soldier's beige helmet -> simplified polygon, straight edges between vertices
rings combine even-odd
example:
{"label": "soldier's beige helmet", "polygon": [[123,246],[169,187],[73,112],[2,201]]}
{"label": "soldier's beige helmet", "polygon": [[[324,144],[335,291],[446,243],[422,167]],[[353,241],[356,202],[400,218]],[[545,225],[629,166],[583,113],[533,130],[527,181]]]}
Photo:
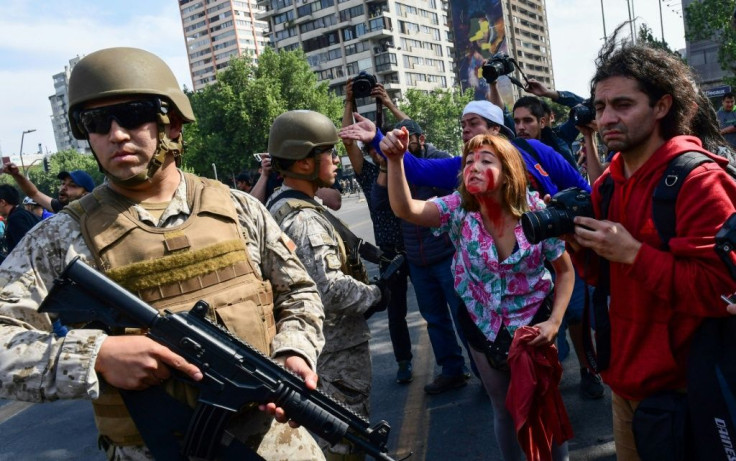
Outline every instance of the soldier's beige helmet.
{"label": "soldier's beige helmet", "polygon": [[336,127],[330,119],[324,115],[317,112],[306,110],[295,110],[281,114],[276,118],[271,126],[268,143],[268,152],[272,157],[290,160],[299,160],[305,158],[316,147],[323,147],[337,144],[340,141]]}
{"label": "soldier's beige helmet", "polygon": [[69,81],[69,118],[73,135],[78,139],[86,139],[86,134],[74,118],[85,103],[95,100],[136,95],[151,96],[159,96],[169,101],[180,115],[185,123],[194,121],[195,117],[189,100],[180,87],[173,73],[166,63],[156,55],[141,49],[122,47],[99,50],[87,55],[74,66]]}
{"label": "soldier's beige helmet", "polygon": [[100,50],[87,55],[74,66],[69,81],[69,109],[68,116],[73,134],[78,139],[87,139],[88,133],[78,121],[80,113],[86,103],[104,99],[132,97],[157,98],[161,99],[161,109],[157,117],[158,139],[157,147],[146,171],[131,178],[115,178],[100,166],[101,171],[112,181],[124,184],[138,184],[151,178],[165,162],[167,155],[172,155],[178,167],[180,165],[183,146],[181,133],[174,140],[168,137],[166,128],[171,122],[170,116],[172,107],[184,123],[193,122],[195,118],[189,99],[180,88],[174,74],[165,62],[157,56],[144,50],[133,48],[119,47]]}

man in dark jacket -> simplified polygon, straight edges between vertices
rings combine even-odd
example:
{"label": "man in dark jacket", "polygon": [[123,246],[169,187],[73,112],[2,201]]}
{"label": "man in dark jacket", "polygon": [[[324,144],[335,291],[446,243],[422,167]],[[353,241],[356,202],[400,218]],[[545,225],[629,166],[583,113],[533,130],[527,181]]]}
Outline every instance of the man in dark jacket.
{"label": "man in dark jacket", "polygon": [[19,205],[20,201],[18,192],[14,187],[7,185],[0,185],[0,213],[5,219],[6,226],[4,235],[8,253],[12,250],[28,231],[41,220],[38,216],[29,212]]}
{"label": "man in dark jacket", "polygon": [[[457,341],[456,328],[452,327],[461,301],[454,290],[452,274],[450,270],[454,249],[447,235],[434,236],[430,228],[418,226],[402,220],[403,239],[409,266],[410,276],[415,292],[420,312],[427,323],[427,329],[437,364],[442,368],[441,373],[423,389],[429,394],[437,394],[466,385],[466,368],[461,348]],[[422,129],[415,121],[408,119],[397,123],[397,129],[405,125],[410,135],[409,149],[420,158],[449,158],[451,154],[439,150],[427,142]],[[436,196],[446,195],[452,191],[430,187],[412,187],[412,196],[419,199],[425,199]],[[383,187],[382,194],[374,193],[377,208],[386,207],[390,210],[387,189]],[[462,343],[466,343],[461,331],[457,330]]]}

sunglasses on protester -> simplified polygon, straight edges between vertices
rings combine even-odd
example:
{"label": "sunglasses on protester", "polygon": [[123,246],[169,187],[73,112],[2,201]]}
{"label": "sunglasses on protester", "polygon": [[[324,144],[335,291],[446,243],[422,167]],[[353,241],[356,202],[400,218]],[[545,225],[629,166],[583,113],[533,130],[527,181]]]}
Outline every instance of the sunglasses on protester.
{"label": "sunglasses on protester", "polygon": [[116,121],[119,126],[126,129],[133,129],[147,123],[156,121],[159,114],[165,114],[168,110],[159,99],[154,100],[138,100],[91,109],[79,111],[75,116],[79,129],[88,133],[101,134],[106,134],[110,131],[112,120]]}

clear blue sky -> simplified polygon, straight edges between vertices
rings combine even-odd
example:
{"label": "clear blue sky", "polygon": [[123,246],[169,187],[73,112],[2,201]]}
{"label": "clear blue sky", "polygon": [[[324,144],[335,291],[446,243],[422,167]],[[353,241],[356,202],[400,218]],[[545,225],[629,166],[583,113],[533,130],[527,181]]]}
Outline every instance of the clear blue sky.
{"label": "clear blue sky", "polygon": [[[54,93],[52,75],[62,71],[70,59],[102,48],[114,46],[133,46],[146,49],[159,55],[172,67],[181,84],[191,88],[184,39],[176,0],[134,0],[97,2],[88,0],[0,0],[0,84],[0,148],[4,156],[15,155],[19,151],[22,132],[29,129],[38,130],[25,136],[23,151],[27,153],[38,151],[38,142],[51,152],[57,151],[50,120],[51,110],[48,97]],[[547,0],[553,62],[557,87],[586,95],[596,53],[602,42],[603,32],[600,0]],[[684,48],[682,19],[672,9],[680,10],[679,2],[673,7],[663,6],[665,38],[673,48]],[[634,12],[653,29],[655,36],[660,37],[658,0],[635,0]],[[608,34],[619,23],[628,18],[626,0],[603,0]]]}

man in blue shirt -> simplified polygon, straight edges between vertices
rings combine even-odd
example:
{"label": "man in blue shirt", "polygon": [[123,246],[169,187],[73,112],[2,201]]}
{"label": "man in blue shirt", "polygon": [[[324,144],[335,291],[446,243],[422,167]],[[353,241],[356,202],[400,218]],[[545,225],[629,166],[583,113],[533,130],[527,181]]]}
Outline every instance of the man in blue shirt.
{"label": "man in blue shirt", "polygon": [[726,140],[732,147],[736,148],[736,111],[734,111],[734,107],[736,99],[733,93],[729,92],[723,96],[722,103],[722,107],[717,111],[717,115],[720,127],[720,131]]}

